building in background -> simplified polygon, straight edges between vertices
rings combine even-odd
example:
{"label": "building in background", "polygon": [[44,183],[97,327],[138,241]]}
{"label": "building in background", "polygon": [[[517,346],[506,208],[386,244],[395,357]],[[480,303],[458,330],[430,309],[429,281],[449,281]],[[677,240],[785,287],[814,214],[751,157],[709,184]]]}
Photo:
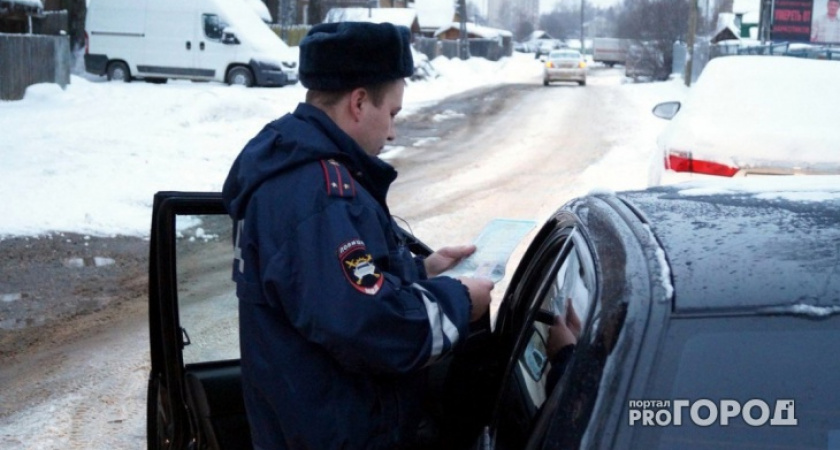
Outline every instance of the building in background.
{"label": "building in background", "polygon": [[448,25],[454,21],[461,20],[456,11],[455,0],[415,0],[414,5],[422,35],[428,37],[434,37],[435,32],[441,28]]}

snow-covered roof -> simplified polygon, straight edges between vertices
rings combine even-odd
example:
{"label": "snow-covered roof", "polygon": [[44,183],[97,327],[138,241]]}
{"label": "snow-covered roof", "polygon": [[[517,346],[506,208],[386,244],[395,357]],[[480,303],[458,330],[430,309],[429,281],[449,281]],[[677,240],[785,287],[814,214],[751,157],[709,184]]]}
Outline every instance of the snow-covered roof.
{"label": "snow-covered roof", "polygon": [[23,6],[28,6],[36,8],[43,8],[42,0],[0,0],[0,4],[17,4]]}
{"label": "snow-covered roof", "polygon": [[[492,39],[502,37],[512,37],[512,33],[510,31],[487,27],[477,25],[467,21],[466,26],[467,33],[481,38]],[[435,36],[442,34],[451,29],[455,29],[460,30],[460,23],[454,22],[450,22],[449,24],[440,28],[435,32]]]}
{"label": "snow-covered roof", "polygon": [[730,38],[727,32],[731,33],[732,37],[737,39],[740,38],[740,30],[736,23],[736,18],[734,13],[719,13],[717,26],[713,36],[713,41],[726,40]]}
{"label": "snow-covered roof", "polygon": [[760,0],[734,0],[732,12],[735,14],[742,14],[742,23],[751,24],[755,24],[759,23],[760,17]]}
{"label": "snow-covered roof", "polygon": [[546,32],[542,30],[534,30],[529,36],[526,40],[526,42],[535,41],[533,40],[542,39],[553,39],[553,37]]}
{"label": "snow-covered roof", "polygon": [[754,13],[758,13],[760,10],[760,6],[761,0],[733,0],[732,12],[736,14]]}
{"label": "snow-covered roof", "polygon": [[332,8],[327,13],[324,22],[331,23],[338,22],[353,21],[379,23],[388,22],[398,25],[407,26],[410,30],[417,17],[417,12],[409,8],[374,8],[353,7],[349,8]]}
{"label": "snow-covered roof", "polygon": [[10,10],[13,11],[36,12],[43,10],[43,4],[41,0],[0,0],[0,13],[5,12]]}
{"label": "snow-covered roof", "polygon": [[436,29],[445,26],[453,21],[455,16],[455,2],[452,0],[415,0],[413,9],[416,10],[419,24],[424,29]]}
{"label": "snow-covered roof", "polygon": [[760,13],[759,11],[756,11],[752,12],[744,13],[744,14],[742,18],[742,23],[747,24],[758,24],[760,20]]}

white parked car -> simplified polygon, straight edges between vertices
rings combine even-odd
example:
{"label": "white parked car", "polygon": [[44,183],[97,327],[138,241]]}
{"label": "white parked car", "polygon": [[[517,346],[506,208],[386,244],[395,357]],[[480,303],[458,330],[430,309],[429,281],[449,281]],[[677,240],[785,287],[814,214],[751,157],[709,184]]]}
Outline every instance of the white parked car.
{"label": "white parked car", "polygon": [[840,78],[840,62],[776,56],[727,56],[712,59],[690,90],[685,102],[668,102],[657,105],[653,111],[655,115],[672,120],[658,138],[656,152],[652,155],[649,173],[649,185],[659,185],[706,177],[722,177],[787,175],[840,174],[840,134],[838,130],[840,95],[837,83]]}

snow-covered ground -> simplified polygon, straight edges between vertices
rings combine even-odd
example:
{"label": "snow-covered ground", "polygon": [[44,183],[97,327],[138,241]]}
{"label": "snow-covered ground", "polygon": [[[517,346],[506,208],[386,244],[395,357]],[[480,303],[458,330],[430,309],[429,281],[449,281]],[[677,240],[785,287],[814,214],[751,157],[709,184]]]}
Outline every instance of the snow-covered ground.
{"label": "snow-covered ground", "polygon": [[[148,236],[151,206],[154,193],[163,190],[219,191],[231,163],[246,142],[268,122],[292,110],[304,97],[305,89],[299,85],[276,88],[238,88],[216,83],[174,81],[161,85],[140,82],[110,83],[101,78],[74,75],[65,91],[52,84],[31,85],[22,101],[0,102],[0,154],[3,162],[0,166],[0,197],[4,198],[4,214],[0,215],[0,237],[46,235],[62,231],[100,236]],[[516,53],[495,63],[477,57],[466,61],[438,58],[432,62],[440,76],[433,80],[408,83],[402,118],[447,96],[481,86],[515,82],[532,82],[541,76],[542,66],[529,54]],[[624,169],[620,177],[600,175],[634,163],[644,173],[653,142],[624,142],[588,172],[596,171],[591,180],[621,180],[621,186],[602,186],[610,189],[645,186],[645,173],[629,175]],[[676,80],[666,83],[627,85],[645,113],[657,102],[683,96],[686,89]],[[660,129],[666,122],[656,120],[644,122]],[[650,136],[652,130],[638,130],[637,136]]]}
{"label": "snow-covered ground", "polygon": [[[112,83],[78,74],[64,92],[55,85],[34,85],[20,102],[0,102],[0,180],[0,195],[4,199],[0,223],[0,236],[38,236],[63,232],[74,232],[96,236],[148,236],[153,195],[161,190],[219,191],[231,163],[244,144],[268,122],[291,110],[305,97],[300,85],[274,89],[243,89],[215,83],[170,82],[164,85],[137,83]],[[147,345],[145,323],[119,323],[112,329],[121,339],[111,336],[99,337],[77,361],[95,377],[65,381],[63,372],[55,375],[59,381],[45,389],[70,392],[56,401],[31,407],[0,424],[0,440],[13,448],[68,448],[67,442],[76,442],[75,448],[101,448],[106,441],[114,448],[142,448],[148,352]],[[662,83],[624,84],[618,87],[631,104],[621,129],[607,130],[620,137],[603,157],[578,176],[580,191],[636,189],[646,187],[648,162],[655,145],[655,136],[669,123],[650,117],[650,108],[660,101],[684,99],[689,90],[677,79]],[[435,80],[411,82],[406,90],[403,118],[450,95],[477,87],[505,83],[540,83],[542,65],[530,55],[518,53],[501,61],[436,59],[433,64],[441,76]],[[805,201],[825,198],[817,191],[836,190],[836,179],[811,178],[814,190],[790,188]],[[622,84],[620,77],[593,78],[587,89],[599,89],[598,83]],[[89,407],[84,397],[93,391],[109,401]],[[728,186],[735,190],[753,189],[742,181]],[[46,353],[42,358],[61,359],[67,355]],[[81,436],[68,436],[81,430],[97,430]],[[707,194],[709,190],[694,190],[685,193]]]}
{"label": "snow-covered ground", "polygon": [[[20,102],[0,102],[0,156],[1,194],[5,200],[0,222],[0,241],[5,236],[37,236],[73,232],[94,236],[127,235],[145,237],[149,233],[153,195],[160,190],[219,190],[231,163],[244,144],[268,122],[290,111],[305,97],[302,86],[244,89],[213,83],[173,82],[162,85],[142,83],[112,83],[79,74],[64,91],[53,85],[34,85]],[[35,366],[47,371],[33,390],[39,399],[0,421],[0,448],[140,448],[144,447],[145,393],[149,357],[147,325],[126,319],[110,327],[111,332],[85,341],[71,356],[59,345],[15,369],[16,373]],[[646,185],[647,162],[656,134],[666,123],[648,113],[654,103],[681,97],[686,89],[679,82],[626,84],[614,70],[609,77],[594,77],[587,88],[574,91],[576,96],[589,96],[588,89],[616,89],[629,100],[628,119],[605,131],[617,137],[605,157],[578,176],[579,190],[640,188]],[[436,59],[433,63],[440,77],[429,81],[411,82],[406,90],[403,118],[450,95],[477,87],[505,83],[528,83],[541,86],[542,65],[530,55],[516,54],[501,61]],[[504,174],[504,168],[490,163],[480,177],[493,177],[496,170]],[[400,152],[395,147],[382,155],[386,159]],[[5,387],[21,391],[20,385]],[[517,130],[499,130],[507,135]]]}

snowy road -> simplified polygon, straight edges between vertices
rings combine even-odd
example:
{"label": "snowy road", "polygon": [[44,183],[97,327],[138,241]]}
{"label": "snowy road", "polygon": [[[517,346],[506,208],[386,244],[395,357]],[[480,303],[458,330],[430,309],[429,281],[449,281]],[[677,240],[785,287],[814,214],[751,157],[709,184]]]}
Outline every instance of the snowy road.
{"label": "snowy road", "polygon": [[[527,218],[541,222],[567,199],[596,187],[615,189],[644,187],[643,156],[652,149],[658,124],[649,112],[660,91],[647,86],[623,84],[618,70],[591,70],[589,83],[584,89],[571,84],[542,87],[539,77],[532,84],[509,86],[485,93],[472,101],[471,113],[460,115],[453,109],[466,100],[441,105],[430,120],[455,120],[463,123],[440,140],[420,140],[386,156],[401,172],[391,194],[392,212],[408,222],[413,232],[433,246],[467,242],[493,217]],[[134,306],[100,328],[102,332],[66,343],[58,338],[51,347],[17,360],[0,371],[3,403],[0,418],[0,449],[34,449],[145,448],[145,393],[149,356],[149,341],[145,308]],[[493,106],[482,110],[481,101]],[[504,283],[495,292],[500,297]],[[603,161],[612,161],[608,169]]]}

